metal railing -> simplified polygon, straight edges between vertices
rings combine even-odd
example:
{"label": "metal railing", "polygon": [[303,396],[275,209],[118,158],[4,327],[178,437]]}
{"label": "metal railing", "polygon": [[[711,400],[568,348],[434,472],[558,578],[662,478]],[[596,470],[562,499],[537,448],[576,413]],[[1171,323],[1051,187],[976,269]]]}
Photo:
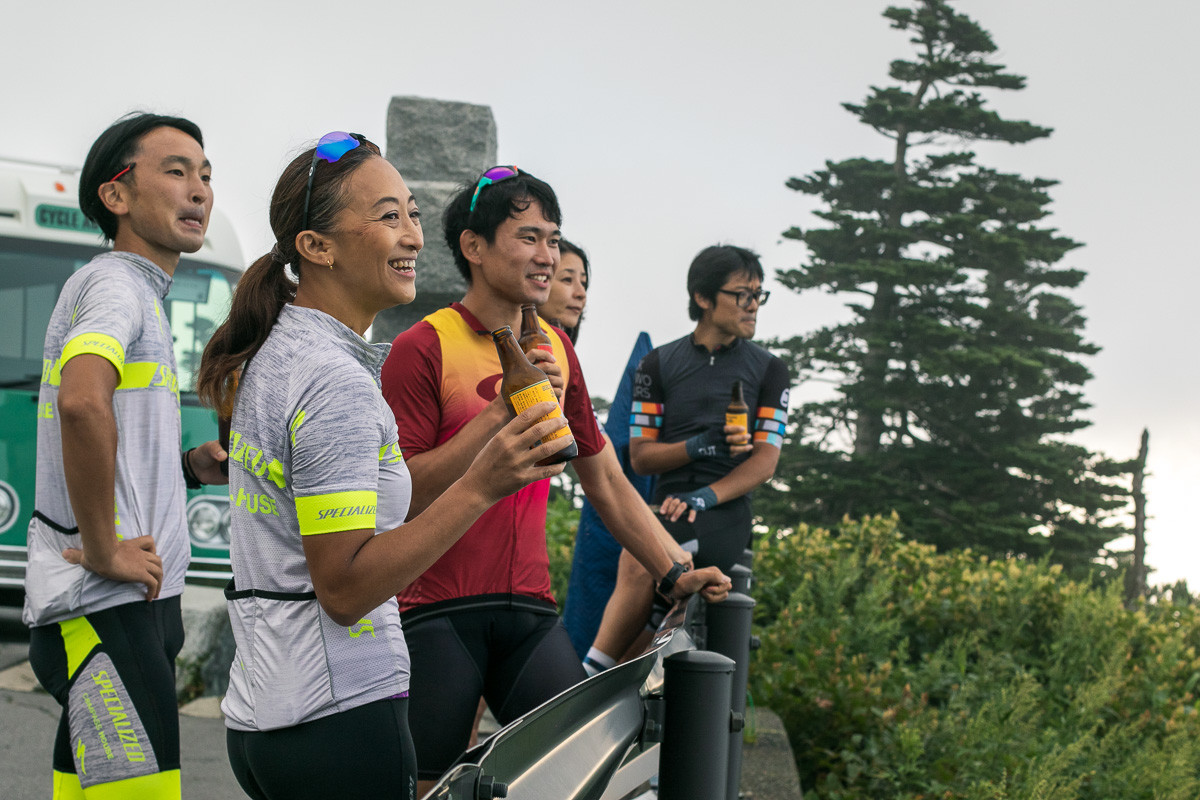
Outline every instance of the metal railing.
{"label": "metal railing", "polygon": [[659,800],[737,800],[741,769],[741,733],[744,716],[753,600],[747,595],[750,571],[734,569],[735,591],[724,603],[707,606],[697,596],[675,606],[664,620],[646,654],[593,676],[543,704],[464,753],[425,797],[431,800],[490,800],[504,796],[516,800],[624,800],[645,792],[652,776],[659,774]]}

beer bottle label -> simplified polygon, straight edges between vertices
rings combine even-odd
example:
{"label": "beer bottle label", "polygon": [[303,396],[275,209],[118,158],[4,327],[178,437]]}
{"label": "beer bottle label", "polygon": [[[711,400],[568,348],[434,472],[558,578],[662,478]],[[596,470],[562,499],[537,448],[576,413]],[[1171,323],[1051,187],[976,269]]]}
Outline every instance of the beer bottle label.
{"label": "beer bottle label", "polygon": [[[536,383],[515,392],[509,398],[516,413],[520,413],[539,402],[550,401],[555,403],[555,408],[549,413],[538,420],[538,422],[563,416],[561,408],[558,404],[552,387],[548,379]],[[551,433],[540,442],[544,443],[570,434],[569,425]]]}
{"label": "beer bottle label", "polygon": [[[744,413],[730,414],[732,413],[725,413],[725,425],[736,425],[746,429],[748,435],[748,415]],[[748,443],[749,437],[747,434],[746,440]]]}

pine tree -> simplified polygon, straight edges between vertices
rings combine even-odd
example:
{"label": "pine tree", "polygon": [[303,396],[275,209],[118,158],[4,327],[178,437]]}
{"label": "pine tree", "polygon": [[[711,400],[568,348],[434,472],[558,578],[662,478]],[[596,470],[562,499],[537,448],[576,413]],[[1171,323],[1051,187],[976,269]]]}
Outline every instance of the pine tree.
{"label": "pine tree", "polygon": [[883,14],[896,29],[910,33],[915,56],[890,64],[891,86],[873,87],[864,102],[843,107],[895,144],[890,159],[850,158],[788,182],[789,188],[821,198],[824,226],[784,232],[810,250],[807,264],[779,274],[782,284],[797,292],[816,289],[853,295],[851,320],[779,343],[792,354],[794,376],[838,381],[837,396],[792,412],[803,433],[786,449],[777,472],[787,489],[759,499],[767,519],[832,523],[844,516],[897,511],[908,535],[943,546],[970,546],[998,556],[1048,554],[1065,565],[1084,566],[1121,532],[1107,518],[1124,500],[1110,479],[1118,467],[1064,437],[1085,426],[1082,386],[1091,376],[1078,359],[1098,352],[1082,335],[1082,310],[1065,294],[1083,281],[1084,272],[1056,265],[1079,244],[1045,225],[1053,180],[1000,172],[977,163],[970,142],[1024,143],[1050,135],[1051,129],[1003,117],[987,108],[982,91],[1023,89],[1025,79],[988,60],[996,49],[988,32],[943,0],[919,0],[911,8],[891,7]]}

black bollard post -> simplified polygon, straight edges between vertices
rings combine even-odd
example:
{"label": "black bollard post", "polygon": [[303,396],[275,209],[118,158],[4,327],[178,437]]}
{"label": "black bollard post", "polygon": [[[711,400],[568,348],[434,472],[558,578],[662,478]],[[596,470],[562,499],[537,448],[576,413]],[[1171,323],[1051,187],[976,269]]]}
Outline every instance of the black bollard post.
{"label": "black bollard post", "polygon": [[742,556],[738,560],[737,562],[748,569],[753,570],[754,551],[748,548],[743,550]]}
{"label": "black bollard post", "polygon": [[741,732],[745,717],[751,638],[751,625],[755,600],[743,594],[732,592],[724,602],[709,605],[707,609],[708,647],[713,651],[733,660],[736,665],[731,687],[731,710],[737,732],[730,737],[728,757],[729,769],[725,796],[727,800],[737,800],[740,784],[743,740]]}
{"label": "black bollard post", "polygon": [[732,592],[750,595],[753,571],[741,564],[734,564],[729,571],[729,575],[732,585]]}
{"label": "black bollard post", "polygon": [[730,712],[731,682],[735,666],[731,660],[714,652],[693,650],[674,654],[664,661],[664,735],[660,751],[658,800],[724,800],[728,774],[728,757],[731,720]]}

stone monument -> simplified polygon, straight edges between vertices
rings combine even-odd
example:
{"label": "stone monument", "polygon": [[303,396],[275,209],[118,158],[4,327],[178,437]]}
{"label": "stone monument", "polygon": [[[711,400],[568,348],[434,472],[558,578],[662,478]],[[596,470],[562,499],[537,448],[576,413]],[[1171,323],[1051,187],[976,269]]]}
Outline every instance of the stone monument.
{"label": "stone monument", "polygon": [[466,286],[445,243],[441,221],[442,213],[452,196],[465,184],[472,184],[485,169],[495,164],[497,147],[496,124],[490,107],[486,106],[409,96],[392,97],[388,108],[386,158],[400,171],[419,204],[425,245],[417,260],[417,297],[413,303],[385,310],[376,317],[371,336],[374,341],[389,342],[398,334],[433,311],[463,297]]}

